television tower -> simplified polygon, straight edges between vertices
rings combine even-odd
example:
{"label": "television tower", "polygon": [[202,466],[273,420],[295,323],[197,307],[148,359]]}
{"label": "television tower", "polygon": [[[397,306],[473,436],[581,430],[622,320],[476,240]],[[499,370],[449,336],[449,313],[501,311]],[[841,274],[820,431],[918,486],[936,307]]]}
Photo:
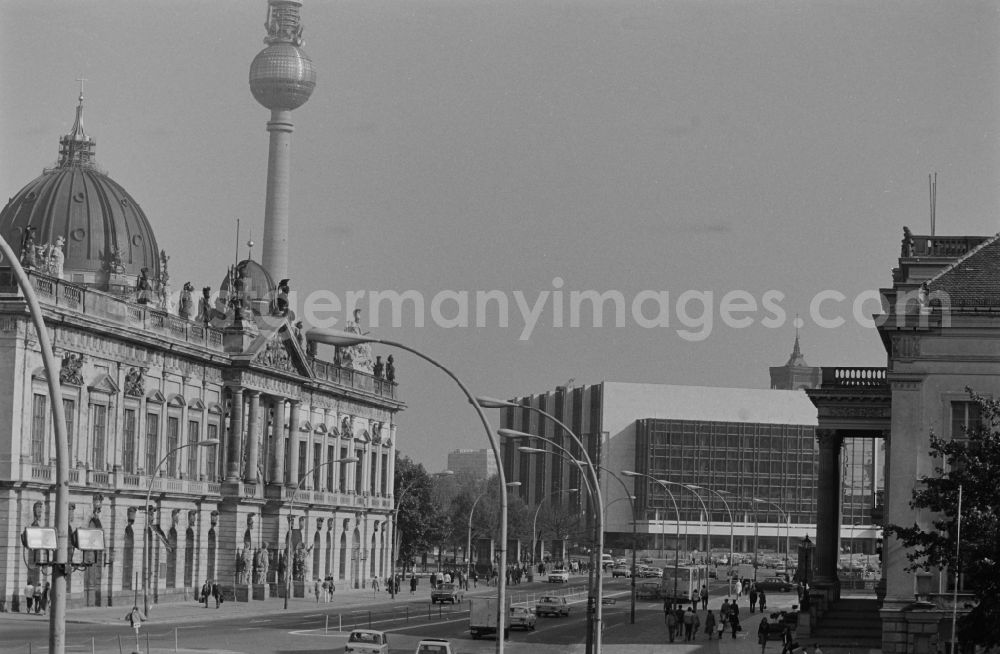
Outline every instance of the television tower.
{"label": "television tower", "polygon": [[249,74],[250,89],[255,99],[271,111],[271,118],[268,122],[269,145],[262,264],[275,280],[287,278],[288,227],[290,184],[290,148],[292,131],[291,112],[309,100],[315,86],[315,69],[312,61],[301,48],[303,41],[299,12],[302,5],[302,0],[268,0],[268,10],[265,25],[268,34],[263,41],[268,45],[253,59]]}

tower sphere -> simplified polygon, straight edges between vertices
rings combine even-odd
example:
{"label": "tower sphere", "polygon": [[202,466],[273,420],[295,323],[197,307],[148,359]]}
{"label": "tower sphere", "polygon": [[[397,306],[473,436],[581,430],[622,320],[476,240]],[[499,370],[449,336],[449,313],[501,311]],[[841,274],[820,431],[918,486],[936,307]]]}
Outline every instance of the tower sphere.
{"label": "tower sphere", "polygon": [[261,51],[254,59],[250,67],[249,80],[251,91],[255,99],[266,108],[273,110],[293,110],[299,107],[309,99],[315,87],[316,74],[313,62],[302,49],[290,43],[276,42]]}

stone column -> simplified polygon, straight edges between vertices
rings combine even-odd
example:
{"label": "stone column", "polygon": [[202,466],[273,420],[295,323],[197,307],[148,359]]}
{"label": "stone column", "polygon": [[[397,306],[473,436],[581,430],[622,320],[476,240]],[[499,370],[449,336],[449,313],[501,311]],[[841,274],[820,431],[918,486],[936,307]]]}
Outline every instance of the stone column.
{"label": "stone column", "polygon": [[273,401],[273,423],[274,429],[273,433],[270,480],[274,484],[283,484],[285,480],[284,472],[285,466],[285,445],[286,439],[284,398],[277,397]]}
{"label": "stone column", "polygon": [[226,467],[226,482],[238,482],[240,475],[241,447],[243,427],[243,388],[233,388],[232,393],[232,402],[230,412],[230,428]]}
{"label": "stone column", "polygon": [[300,401],[292,400],[290,403],[289,433],[288,438],[289,443],[288,454],[289,459],[288,466],[288,475],[286,478],[286,485],[295,488],[299,480],[299,461],[298,457],[299,437],[299,428],[298,430]]}
{"label": "stone column", "polygon": [[817,528],[815,558],[815,576],[814,587],[836,587],[838,581],[837,568],[839,551],[840,513],[840,490],[841,480],[840,459],[842,436],[837,430],[817,429],[816,433],[819,445],[817,496]]}
{"label": "stone column", "polygon": [[247,483],[258,483],[258,428],[260,396],[260,391],[248,391],[248,400],[249,404],[247,432],[247,447],[246,468],[244,472],[244,481]]}

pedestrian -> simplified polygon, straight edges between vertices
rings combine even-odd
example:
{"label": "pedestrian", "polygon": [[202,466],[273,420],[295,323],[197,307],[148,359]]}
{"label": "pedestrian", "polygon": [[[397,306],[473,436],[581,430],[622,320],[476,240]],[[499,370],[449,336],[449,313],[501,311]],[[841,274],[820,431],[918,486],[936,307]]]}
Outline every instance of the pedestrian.
{"label": "pedestrian", "polygon": [[766,595],[763,589],[758,591],[758,601],[760,610],[762,613],[766,611],[767,606],[766,605]]}
{"label": "pedestrian", "polygon": [[416,578],[415,574],[411,574],[410,583],[410,591],[411,595],[415,593],[417,588],[418,582],[417,578]]}
{"label": "pedestrian", "polygon": [[433,589],[437,588],[437,574],[436,572],[432,572],[430,576],[430,580],[431,588]]}
{"label": "pedestrian", "polygon": [[379,592],[380,588],[379,584],[380,584],[378,575],[374,575],[372,579],[371,583],[373,590],[373,592]]}
{"label": "pedestrian", "polygon": [[41,609],[41,584],[36,584],[33,588],[33,596],[35,608],[34,609],[35,614],[39,613]]}
{"label": "pedestrian", "polygon": [[798,644],[794,639],[790,628],[787,625],[782,632],[782,647],[781,654],[792,654],[799,648]]}
{"label": "pedestrian", "polygon": [[708,606],[708,602],[709,596],[708,591],[706,585],[702,585],[700,593],[701,605],[702,610],[707,610]]}
{"label": "pedestrian", "polygon": [[219,587],[218,583],[213,580],[211,584],[211,594],[215,601],[217,610],[224,601],[223,593]]}
{"label": "pedestrian", "polygon": [[45,616],[47,613],[47,607],[49,599],[50,589],[50,585],[49,581],[45,581],[44,584],[40,599],[41,603],[41,613]]}
{"label": "pedestrian", "polygon": [[694,621],[695,615],[690,607],[683,613],[684,637],[684,641],[692,641],[692,632],[694,628]]}
{"label": "pedestrian", "polygon": [[204,608],[208,608],[208,600],[211,594],[211,587],[210,580],[206,579],[201,589],[200,602],[204,604]]}
{"label": "pedestrian", "polygon": [[741,598],[743,591],[743,585],[741,580],[737,579],[735,586],[735,590],[736,600],[739,600]]}
{"label": "pedestrian", "polygon": [[758,642],[761,646],[761,650],[762,654],[765,650],[766,646],[769,629],[769,622],[766,616],[764,616],[759,624],[758,631]]}
{"label": "pedestrian", "polygon": [[738,607],[735,603],[731,605],[730,612],[730,623],[732,638],[736,640],[736,633],[742,629],[739,620],[739,611]]}
{"label": "pedestrian", "polygon": [[716,620],[714,615],[710,609],[707,612],[705,620],[705,632],[708,636],[708,639],[711,640],[716,629]]}
{"label": "pedestrian", "polygon": [[325,595],[325,590],[323,587],[323,583],[318,577],[314,579],[314,592],[316,604],[320,602],[321,593]]}
{"label": "pedestrian", "polygon": [[668,631],[669,642],[673,644],[678,627],[677,618],[675,613],[668,605],[664,605],[667,607],[665,611],[665,620]]}
{"label": "pedestrian", "polygon": [[34,594],[34,587],[30,582],[25,586],[24,593],[26,605],[26,612],[30,614],[33,610]]}
{"label": "pedestrian", "polygon": [[[750,613],[753,614],[758,600],[758,591],[755,584],[750,586],[749,595]],[[763,606],[762,609],[763,612]]]}
{"label": "pedestrian", "polygon": [[700,617],[698,615],[696,606],[692,607],[693,617],[693,624],[691,641],[696,640],[697,634],[699,632],[701,625]]}

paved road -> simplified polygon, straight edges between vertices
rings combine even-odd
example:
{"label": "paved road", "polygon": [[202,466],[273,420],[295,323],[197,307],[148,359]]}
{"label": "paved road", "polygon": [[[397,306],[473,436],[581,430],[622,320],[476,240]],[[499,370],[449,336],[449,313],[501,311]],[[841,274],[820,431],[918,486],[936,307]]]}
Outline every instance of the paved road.
{"label": "paved road", "polygon": [[[338,592],[333,604],[318,604],[302,599],[294,599],[286,612],[281,599],[224,605],[221,609],[204,609],[195,604],[155,606],[150,620],[140,630],[140,651],[154,653],[173,652],[176,638],[177,652],[195,651],[294,654],[341,652],[350,627],[371,627],[389,632],[392,654],[414,651],[418,639],[429,636],[450,638],[460,654],[489,654],[495,650],[495,640],[469,640],[467,603],[456,605],[430,605],[426,588],[412,597],[406,590],[393,601],[387,594],[358,591]],[[570,617],[538,619],[536,631],[513,631],[505,649],[512,654],[582,654],[586,602],[585,577],[575,577],[567,584],[526,583],[508,587],[512,601],[533,603],[536,595],[552,592],[566,595],[571,603]],[[605,596],[617,601],[605,607],[605,654],[644,654],[664,651],[665,630],[659,602],[638,601],[634,626],[630,621],[628,580],[605,578]],[[130,653],[135,647],[135,634],[122,618],[128,607],[70,610],[67,628],[67,652]],[[48,626],[46,617],[0,613],[0,652],[16,654],[46,651]],[[754,620],[743,603],[745,630],[738,639],[672,645],[665,651],[713,654],[747,654],[760,651],[753,642]],[[795,595],[773,595],[770,603],[773,608],[791,607]],[[496,590],[482,587],[468,594],[489,596]],[[725,593],[719,591],[709,603],[716,610]]]}

